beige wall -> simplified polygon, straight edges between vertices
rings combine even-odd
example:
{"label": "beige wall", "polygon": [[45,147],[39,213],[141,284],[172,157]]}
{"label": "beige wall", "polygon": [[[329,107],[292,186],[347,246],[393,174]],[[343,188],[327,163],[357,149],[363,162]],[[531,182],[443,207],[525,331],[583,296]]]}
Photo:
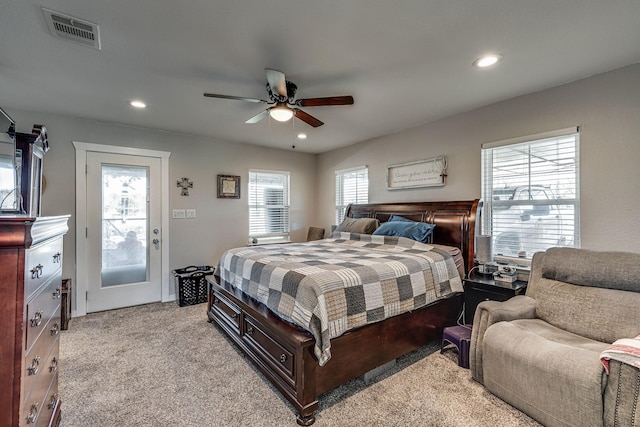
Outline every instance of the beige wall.
{"label": "beige wall", "polygon": [[[21,111],[2,106],[16,120],[18,132],[30,132],[33,123],[42,123],[47,127],[51,148],[44,158],[44,174],[48,184],[42,198],[42,215],[71,214],[69,233],[64,238],[64,277],[75,278],[75,151],[71,141],[132,147],[172,152],[169,160],[170,186],[170,209],[196,209],[197,219],[170,219],[169,235],[170,240],[169,269],[173,269],[192,265],[215,265],[224,250],[234,247],[246,245],[248,237],[248,207],[247,194],[248,172],[251,168],[273,170],[290,171],[291,197],[291,219],[292,241],[305,240],[308,226],[314,225],[316,206],[316,155],[261,147],[201,137],[129,127],[44,113]],[[241,175],[241,199],[216,199],[216,174]],[[175,182],[182,177],[188,177],[194,184],[189,197],[181,196]]]}
{"label": "beige wall", "polygon": [[[370,179],[369,196],[370,202],[394,202],[428,200],[460,200],[480,197],[480,148],[483,143],[580,125],[581,235],[583,248],[640,252],[640,194],[637,190],[640,179],[640,64],[631,66],[550,89],[481,108],[391,135],[378,138],[320,155],[318,160],[319,198],[318,224],[328,228],[334,221],[335,192],[334,187],[334,170],[368,164]],[[443,154],[448,158],[446,187],[387,191],[385,178],[388,165],[429,158]]]}

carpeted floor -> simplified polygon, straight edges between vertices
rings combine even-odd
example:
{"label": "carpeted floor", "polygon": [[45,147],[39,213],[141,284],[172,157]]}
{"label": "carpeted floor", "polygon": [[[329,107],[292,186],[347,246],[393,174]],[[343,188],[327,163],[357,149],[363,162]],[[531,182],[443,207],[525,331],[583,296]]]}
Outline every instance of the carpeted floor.
{"label": "carpeted floor", "polygon": [[[61,337],[60,393],[63,404],[62,427],[172,426],[296,426],[295,415],[291,407],[244,358],[216,327],[207,322],[206,304],[179,308],[175,303],[148,305],[92,314],[71,320],[69,330],[63,331]],[[439,344],[435,343],[397,360],[396,367],[366,383],[359,378],[321,396],[315,426],[515,426],[540,426],[536,422],[489,393],[471,379],[469,370],[457,367],[454,348],[439,354]]]}

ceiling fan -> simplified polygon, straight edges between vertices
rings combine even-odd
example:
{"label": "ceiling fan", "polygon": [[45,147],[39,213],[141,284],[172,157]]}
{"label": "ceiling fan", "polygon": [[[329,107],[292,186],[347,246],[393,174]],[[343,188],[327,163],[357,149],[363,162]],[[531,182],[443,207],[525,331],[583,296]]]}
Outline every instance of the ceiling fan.
{"label": "ceiling fan", "polygon": [[269,115],[276,120],[283,122],[295,117],[314,127],[318,127],[324,124],[323,122],[300,109],[298,107],[332,106],[343,105],[351,105],[355,102],[352,96],[341,96],[300,99],[295,99],[297,88],[295,84],[287,80],[283,72],[267,68],[265,69],[267,82],[266,87],[269,96],[269,100],[208,93],[204,93],[205,97],[239,100],[257,103],[264,103],[272,106],[252,117],[245,122],[248,123],[257,123]]}

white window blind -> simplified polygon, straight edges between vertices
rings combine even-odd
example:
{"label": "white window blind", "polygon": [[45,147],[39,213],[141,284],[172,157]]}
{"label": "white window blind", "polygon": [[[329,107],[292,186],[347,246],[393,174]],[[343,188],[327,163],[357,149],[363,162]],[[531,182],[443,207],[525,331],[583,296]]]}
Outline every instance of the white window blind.
{"label": "white window blind", "polygon": [[249,170],[249,197],[250,221],[249,234],[254,244],[276,243],[289,241],[290,224],[289,220],[290,196],[289,185],[290,177],[289,172],[263,171]]}
{"label": "white window blind", "polygon": [[576,128],[552,133],[482,145],[482,164],[483,234],[491,234],[493,238],[493,253],[506,256],[525,256],[529,258],[536,252],[555,246],[580,247],[579,222],[579,134]]}
{"label": "white window blind", "polygon": [[336,171],[336,224],[340,224],[343,221],[347,206],[350,204],[364,204],[368,203],[368,169],[366,165],[361,167],[346,170]]}

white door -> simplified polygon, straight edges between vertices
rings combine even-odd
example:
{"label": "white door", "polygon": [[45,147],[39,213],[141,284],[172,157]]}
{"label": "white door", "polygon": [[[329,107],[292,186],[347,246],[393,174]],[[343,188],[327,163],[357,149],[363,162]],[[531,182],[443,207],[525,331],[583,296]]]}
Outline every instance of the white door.
{"label": "white door", "polygon": [[87,229],[86,233],[87,289],[87,312],[100,311],[160,301],[162,295],[161,272],[161,162],[159,158],[131,155],[87,152]]}

